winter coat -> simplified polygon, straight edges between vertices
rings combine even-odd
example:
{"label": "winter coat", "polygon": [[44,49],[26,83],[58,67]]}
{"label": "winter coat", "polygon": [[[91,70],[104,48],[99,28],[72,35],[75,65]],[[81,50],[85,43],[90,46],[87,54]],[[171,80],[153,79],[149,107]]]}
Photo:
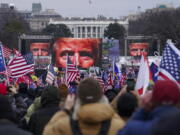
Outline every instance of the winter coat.
{"label": "winter coat", "polygon": [[32,134],[19,128],[13,123],[9,121],[4,119],[5,120],[0,120],[0,135],[32,135]]}
{"label": "winter coat", "polygon": [[151,129],[153,126],[159,119],[161,117],[169,112],[174,111],[180,111],[180,109],[170,106],[161,106],[154,109],[154,110],[150,112],[146,112],[144,109],[140,109],[136,112],[135,112],[130,120],[129,120],[124,128],[118,132],[118,135],[150,135],[151,133]]}
{"label": "winter coat", "polygon": [[31,104],[27,110],[27,112],[25,116],[24,117],[24,118],[26,121],[28,123],[32,114],[41,107],[41,102],[40,104],[41,97],[36,97],[38,98],[35,98],[34,102]]}
{"label": "winter coat", "polygon": [[[78,111],[77,109],[77,114],[76,118],[72,116],[74,118],[72,119],[77,119],[79,124],[80,129],[83,135],[98,135],[100,129],[103,121],[108,120],[110,120],[111,121],[109,130],[108,131],[108,135],[116,135],[117,131],[123,127],[124,126],[124,122],[115,112],[111,107],[109,104],[95,103],[91,103],[93,104],[87,104],[80,107]],[[64,111],[59,111],[59,112],[55,114],[48,124],[47,124],[43,133],[43,135],[73,135],[72,132],[70,122],[70,116]]]}
{"label": "winter coat", "polygon": [[42,92],[40,103],[41,103],[41,108],[34,113],[33,113],[31,117],[30,116],[29,126],[28,126],[30,131],[35,135],[41,135],[45,126],[49,121],[54,114],[58,111],[59,111],[59,107],[60,95],[58,89],[52,86],[51,86],[47,88]]}
{"label": "winter coat", "polygon": [[55,107],[48,107],[40,109],[34,113],[32,115],[30,118],[30,120],[28,126],[29,131],[30,131],[35,135],[41,135],[45,126],[49,121],[54,114],[58,111],[59,111],[59,107],[57,106],[53,106]]}
{"label": "winter coat", "polygon": [[16,95],[9,95],[10,101],[12,105],[13,111],[14,111],[16,115],[18,120],[21,120],[25,114],[27,110],[28,107],[26,103],[22,97],[18,94],[14,94]]}

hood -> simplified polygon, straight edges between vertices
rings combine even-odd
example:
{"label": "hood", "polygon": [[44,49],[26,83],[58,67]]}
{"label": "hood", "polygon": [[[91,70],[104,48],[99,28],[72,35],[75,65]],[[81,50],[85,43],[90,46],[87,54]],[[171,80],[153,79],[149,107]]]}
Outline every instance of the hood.
{"label": "hood", "polygon": [[78,120],[89,123],[97,123],[101,121],[103,121],[109,119],[113,116],[115,112],[114,111],[109,104],[108,100],[104,95],[100,100],[100,101],[96,103],[92,103],[83,105],[82,104],[78,98],[76,100],[75,107],[74,105],[74,110],[72,116],[72,117],[74,120]]}
{"label": "hood", "polygon": [[86,123],[99,123],[105,120],[108,120],[112,118],[115,112],[114,111],[111,107],[110,105],[99,103],[91,103],[93,104],[88,104],[83,106],[80,108],[78,114],[77,112],[78,120]]}

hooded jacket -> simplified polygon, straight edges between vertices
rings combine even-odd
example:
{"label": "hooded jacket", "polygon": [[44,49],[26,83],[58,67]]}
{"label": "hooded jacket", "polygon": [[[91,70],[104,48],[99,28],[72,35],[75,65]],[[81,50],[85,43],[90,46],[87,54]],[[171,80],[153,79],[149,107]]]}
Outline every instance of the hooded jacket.
{"label": "hooded jacket", "polygon": [[[77,102],[80,102],[78,99],[75,104],[75,108],[71,119],[78,120],[79,126],[81,131],[83,135],[98,135],[99,132],[101,127],[102,122],[106,120],[110,120],[111,121],[109,130],[108,131],[108,135],[116,135],[117,131],[123,127],[124,126],[124,122],[115,112],[108,103],[96,103],[86,104],[82,106]],[[58,111],[60,112],[57,112],[46,126],[44,131],[43,134],[44,135],[73,135],[70,123],[70,117],[67,113],[63,111]]]}
{"label": "hooded jacket", "polygon": [[41,96],[41,108],[40,108],[31,115],[28,126],[30,131],[35,135],[41,135],[45,126],[54,114],[60,109],[58,105],[59,105],[60,97],[60,95],[58,89],[52,86],[47,88],[43,91],[43,92]]}

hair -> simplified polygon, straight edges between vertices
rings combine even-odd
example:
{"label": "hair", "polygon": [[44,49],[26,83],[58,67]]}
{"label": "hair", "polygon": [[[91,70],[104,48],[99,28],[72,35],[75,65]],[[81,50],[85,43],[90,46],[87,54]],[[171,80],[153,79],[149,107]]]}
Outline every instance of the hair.
{"label": "hair", "polygon": [[10,99],[8,97],[0,95],[0,119],[5,119],[9,120],[13,122],[17,122],[16,115],[15,117],[15,112],[13,110],[12,106],[10,102]]}
{"label": "hair", "polygon": [[108,90],[104,93],[107,98],[108,98],[109,102],[110,102],[117,96],[117,92],[113,89],[110,89]]}
{"label": "hair", "polygon": [[57,87],[53,86],[49,86],[43,90],[41,97],[41,103],[43,107],[48,106],[53,104],[54,105],[58,105],[60,101],[60,97],[61,99],[60,94],[60,93]]}
{"label": "hair", "polygon": [[19,86],[19,93],[27,93],[28,87],[29,86],[25,83],[20,83]]}
{"label": "hair", "polygon": [[133,94],[129,93],[126,93],[121,96],[119,98],[117,102],[117,107],[118,113],[120,116],[129,118],[135,110],[136,109],[138,105],[138,101],[137,99]]}

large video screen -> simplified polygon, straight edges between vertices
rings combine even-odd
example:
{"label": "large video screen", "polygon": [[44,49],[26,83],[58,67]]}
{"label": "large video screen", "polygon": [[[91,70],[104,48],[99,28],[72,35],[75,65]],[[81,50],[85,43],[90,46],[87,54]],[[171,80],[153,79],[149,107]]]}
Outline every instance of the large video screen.
{"label": "large video screen", "polygon": [[67,59],[67,55],[72,63],[76,65],[77,67],[82,68],[88,68],[92,66],[98,66],[100,65],[101,53],[101,44],[102,40],[101,39],[93,38],[59,38],[54,42],[53,47],[54,54],[55,59],[55,63],[57,67],[61,67],[64,68],[66,67]]}
{"label": "large video screen", "polygon": [[52,41],[48,39],[24,39],[21,41],[21,45],[20,50],[23,55],[28,53],[31,52],[32,52],[34,58],[35,66],[36,69],[46,69],[51,62],[51,56],[52,52],[51,48],[52,44],[51,46]]}
{"label": "large video screen", "polygon": [[149,43],[144,42],[140,43],[136,42],[137,43],[133,43],[129,44],[128,48],[128,52],[129,56],[139,56],[143,55],[148,56],[149,54],[148,55],[149,51]]}

